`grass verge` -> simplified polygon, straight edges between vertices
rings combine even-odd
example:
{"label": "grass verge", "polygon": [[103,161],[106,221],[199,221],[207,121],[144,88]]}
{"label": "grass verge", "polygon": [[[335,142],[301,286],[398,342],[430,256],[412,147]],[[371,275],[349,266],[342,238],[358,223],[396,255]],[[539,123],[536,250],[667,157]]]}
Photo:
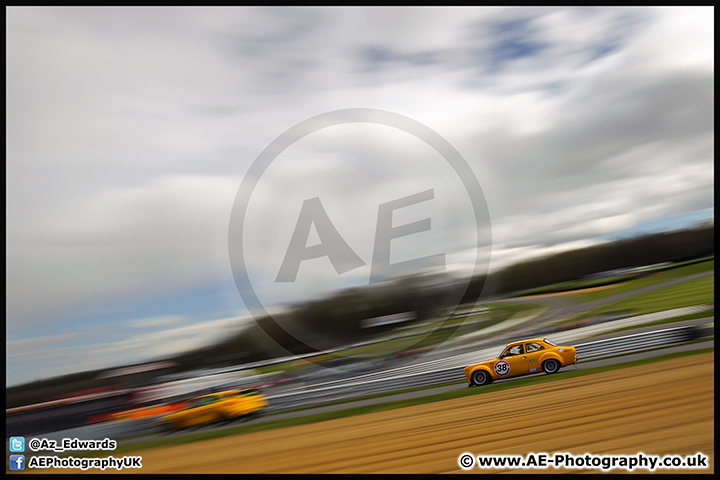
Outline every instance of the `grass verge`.
{"label": "grass verge", "polygon": [[583,303],[607,298],[619,294],[673,280],[688,276],[709,272],[714,270],[714,258],[703,262],[676,268],[665,270],[621,283],[611,288],[603,290],[598,290],[590,292],[580,292],[576,294]]}

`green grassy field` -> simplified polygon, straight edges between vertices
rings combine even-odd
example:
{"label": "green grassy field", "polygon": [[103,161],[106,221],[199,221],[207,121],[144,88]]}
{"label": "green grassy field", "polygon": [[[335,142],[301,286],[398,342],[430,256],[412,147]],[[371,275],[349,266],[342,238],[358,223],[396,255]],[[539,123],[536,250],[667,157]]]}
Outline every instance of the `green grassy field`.
{"label": "green grassy field", "polygon": [[646,276],[618,284],[615,286],[605,289],[588,292],[578,292],[572,296],[583,302],[588,302],[607,298],[619,294],[673,280],[692,275],[713,271],[714,269],[714,258],[704,262],[654,273]]}
{"label": "green grassy field", "polygon": [[[714,275],[703,277],[660,288],[633,296],[616,302],[610,303],[582,314],[577,318],[588,318],[615,310],[627,310],[632,311],[633,315],[640,315],[696,305],[714,305]],[[695,314],[678,317],[663,322],[677,321],[681,319],[699,318],[713,314],[706,311]]]}
{"label": "green grassy field", "polygon": [[592,288],[605,285],[610,281],[621,281],[633,278],[633,275],[621,275],[616,277],[606,278],[592,279],[572,280],[526,290],[514,293],[509,297],[512,298],[555,293],[562,292],[571,292],[569,291]]}
{"label": "green grassy field", "polygon": [[575,280],[553,284],[517,292],[511,295],[513,298],[559,292],[568,292],[592,288],[605,285],[609,282],[617,282],[611,288],[589,292],[577,292],[566,298],[576,302],[585,302],[605,298],[616,294],[651,285],[680,277],[714,270],[714,255],[700,259],[681,262],[668,266],[659,267],[649,270],[646,276],[637,278],[633,275],[621,275],[608,278]]}

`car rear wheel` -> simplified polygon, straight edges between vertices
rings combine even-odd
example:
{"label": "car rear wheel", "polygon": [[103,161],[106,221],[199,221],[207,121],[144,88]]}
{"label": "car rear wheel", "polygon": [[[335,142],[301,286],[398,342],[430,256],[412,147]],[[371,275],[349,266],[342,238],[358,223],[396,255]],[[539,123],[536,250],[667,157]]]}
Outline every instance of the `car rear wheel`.
{"label": "car rear wheel", "polygon": [[560,368],[560,364],[557,360],[553,359],[550,359],[543,362],[542,367],[543,371],[547,374],[553,374],[558,372]]}
{"label": "car rear wheel", "polygon": [[490,383],[491,378],[488,373],[482,370],[477,370],[472,375],[472,380],[475,385],[480,386]]}

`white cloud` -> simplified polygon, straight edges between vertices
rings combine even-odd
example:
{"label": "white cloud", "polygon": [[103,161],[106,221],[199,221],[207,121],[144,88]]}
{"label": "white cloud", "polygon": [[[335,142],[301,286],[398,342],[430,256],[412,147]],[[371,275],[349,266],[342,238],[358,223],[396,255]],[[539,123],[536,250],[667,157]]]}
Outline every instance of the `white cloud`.
{"label": "white cloud", "polygon": [[166,316],[143,318],[130,321],[128,326],[135,328],[150,329],[166,327],[172,326],[183,323],[187,321],[186,317],[179,315],[166,315]]}
{"label": "white cloud", "polygon": [[8,259],[8,275],[14,280],[7,285],[8,296],[9,328],[14,330],[33,321],[22,314],[26,309],[33,315],[56,306],[87,302],[99,298],[148,290],[163,291],[206,283],[217,277],[227,256],[227,221],[237,185],[232,179],[217,176],[197,175],[173,175],[152,181],[147,185],[108,188],[96,195],[87,195],[85,203],[28,225],[20,225],[8,233],[8,246],[12,254]]}
{"label": "white cloud", "polygon": [[[180,326],[171,327],[187,320],[181,317],[164,316],[133,321],[130,325],[138,329],[128,336],[126,331],[116,331],[113,339],[102,339],[87,343],[88,332],[78,332],[7,341],[7,359],[13,362],[14,368],[8,371],[8,383],[22,383],[29,380],[17,372],[30,371],[42,372],[35,379],[76,372],[106,368],[166,357],[192,349],[202,347],[224,339],[240,331],[251,324],[252,320],[246,317],[229,317]],[[147,328],[161,328],[172,327],[149,333],[141,331]]]}
{"label": "white cloud", "polygon": [[[255,8],[13,8],[7,9],[7,104],[6,191],[8,334],[27,339],[62,321],[76,327],[80,313],[111,308],[104,303],[124,304],[132,321],[154,317],[184,316],[193,324],[200,315],[174,311],[148,313],[132,300],[218,283],[232,289],[227,250],[228,220],[237,188],[256,156],[283,131],[312,116],[339,108],[366,107],[390,110],[420,121],[443,136],[464,156],[483,187],[493,225],[493,266],[550,250],[590,242],[594,238],[643,221],[712,207],[714,194],[713,131],[714,24],[712,8]],[[308,158],[275,173],[273,188],[255,192],[256,269],[262,275],[277,274],[271,261],[284,246],[273,222],[297,215],[286,203],[312,197],[315,186],[346,211],[329,212],[363,259],[371,258],[376,206],[443,177],[442,169],[412,168],[412,160],[425,160],[422,146],[374,131],[358,142],[337,129],[298,146],[294,153]],[[473,230],[467,219],[432,210],[455,242],[448,251],[448,266],[457,269],[470,262]],[[439,237],[407,244],[398,254],[411,258],[432,250]],[[362,154],[386,154],[385,164],[368,168]],[[367,266],[347,275],[350,283],[367,274]],[[313,282],[328,289],[338,285],[319,277]],[[318,290],[308,282],[302,295]],[[190,345],[179,337],[174,346]],[[29,342],[27,352],[41,348]]]}

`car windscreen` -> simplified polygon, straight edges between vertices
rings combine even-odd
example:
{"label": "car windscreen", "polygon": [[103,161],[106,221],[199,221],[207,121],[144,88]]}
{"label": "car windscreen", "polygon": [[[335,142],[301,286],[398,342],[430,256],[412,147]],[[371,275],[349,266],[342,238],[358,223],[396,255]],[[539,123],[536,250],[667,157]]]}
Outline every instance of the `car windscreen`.
{"label": "car windscreen", "polygon": [[208,397],[203,397],[195,399],[191,402],[190,407],[190,408],[194,408],[208,405],[217,401],[221,398],[217,396],[206,396]]}
{"label": "car windscreen", "polygon": [[550,341],[546,338],[545,337],[544,342],[554,347],[558,347],[556,346],[558,345]]}

